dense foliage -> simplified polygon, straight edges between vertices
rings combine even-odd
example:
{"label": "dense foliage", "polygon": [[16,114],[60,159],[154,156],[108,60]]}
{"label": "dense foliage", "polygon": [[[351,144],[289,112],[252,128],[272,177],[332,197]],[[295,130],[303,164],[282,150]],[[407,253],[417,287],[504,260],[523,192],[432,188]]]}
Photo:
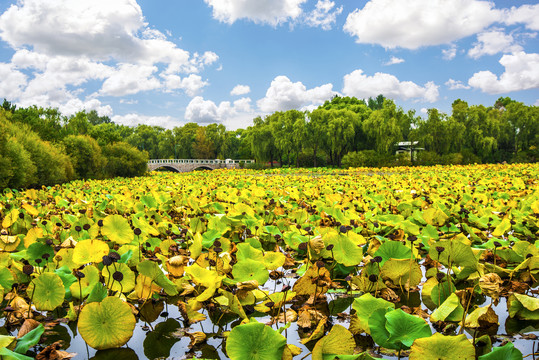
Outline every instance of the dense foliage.
{"label": "dense foliage", "polygon": [[[520,359],[532,350],[533,334],[538,329],[539,307],[537,292],[539,269],[539,166],[535,164],[382,168],[375,174],[370,169],[328,170],[220,170],[180,174],[162,173],[144,177],[81,181],[46,188],[21,191],[5,190],[0,196],[0,356],[17,359],[69,358],[73,352],[91,353],[96,358],[161,358],[301,359],[309,356],[313,359],[372,359],[372,353],[416,359]],[[78,347],[80,337],[97,352]],[[125,149],[108,150],[120,155]]]}
{"label": "dense foliage", "polygon": [[140,151],[128,144],[120,141],[121,137],[115,142],[108,143],[102,148],[94,138],[88,135],[80,135],[77,130],[71,130],[75,124],[70,123],[62,127],[59,122],[59,117],[56,111],[33,108],[8,111],[0,107],[0,189],[48,186],[76,179],[98,179],[106,177],[125,176],[136,176],[144,174],[147,170],[148,156],[146,152]]}
{"label": "dense foliage", "polygon": [[[233,131],[227,130],[224,125],[215,123],[204,126],[191,123],[169,129],[157,126],[141,125],[131,127],[114,123],[106,116],[99,116],[95,111],[81,112],[68,117],[62,116],[57,110],[33,107],[18,108],[4,100],[5,114],[10,113],[11,122],[29,127],[43,140],[54,144],[69,143],[70,154],[79,159],[85,156],[82,149],[96,148],[90,137],[101,147],[123,141],[142,151],[146,151],[150,159],[200,159],[256,159],[259,165],[270,164],[291,165],[307,167],[326,166],[380,166],[523,162],[535,162],[539,157],[539,107],[525,105],[509,98],[499,98],[493,106],[470,105],[459,99],[453,102],[451,114],[445,114],[434,108],[428,110],[425,117],[418,116],[414,111],[406,112],[391,100],[381,95],[374,99],[360,100],[356,98],[336,96],[314,110],[304,112],[296,110],[281,111],[253,119],[253,126]],[[100,177],[96,168],[101,161],[95,157],[88,165],[73,164],[78,177]],[[416,143],[419,150],[416,156],[396,156],[396,144],[403,141]],[[80,144],[81,150],[73,150],[74,143]],[[86,137],[77,140],[73,136]]]}

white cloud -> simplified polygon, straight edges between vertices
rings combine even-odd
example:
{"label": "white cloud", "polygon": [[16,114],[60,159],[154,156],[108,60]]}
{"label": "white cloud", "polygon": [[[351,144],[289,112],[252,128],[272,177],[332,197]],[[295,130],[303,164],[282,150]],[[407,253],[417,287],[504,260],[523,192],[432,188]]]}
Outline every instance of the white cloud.
{"label": "white cloud", "polygon": [[383,65],[387,66],[395,64],[397,64],[405,62],[405,60],[401,58],[398,58],[394,56],[392,56],[389,61],[385,62]]}
{"label": "white cloud", "polygon": [[534,106],[539,106],[539,100],[538,98],[534,104]]}
{"label": "white cloud", "polygon": [[[2,85],[9,79],[20,79],[23,71],[26,77],[25,82],[18,81],[18,88],[14,85],[7,98],[20,104],[32,104],[65,108],[70,112],[74,105],[87,106],[99,96],[122,96],[151,90],[168,91],[180,89],[192,97],[207,83],[193,74],[218,61],[218,55],[211,51],[191,54],[167,39],[166,35],[155,29],[149,27],[136,0],[95,1],[67,0],[44,1],[38,0],[19,0],[0,15],[0,38],[12,47],[15,52],[8,67],[13,75],[4,74]],[[101,82],[101,90],[86,99],[80,98],[85,92],[82,85],[92,80]],[[174,83],[174,76],[180,77],[180,84]]]}
{"label": "white cloud", "polygon": [[341,6],[333,10],[335,6],[335,2],[328,0],[318,0],[315,6],[315,9],[308,13],[304,15],[304,23],[312,27],[320,27],[324,30],[330,30],[332,26],[336,21],[336,17],[342,13],[343,7]]}
{"label": "white cloud", "polygon": [[503,22],[508,25],[511,25],[521,23],[525,23],[526,27],[532,30],[539,30],[539,3],[534,5],[523,5],[519,7],[512,7],[511,9],[505,10],[504,18]]}
{"label": "white cloud", "polygon": [[430,102],[434,102],[438,100],[439,94],[437,85],[432,82],[428,82],[422,87],[410,81],[400,81],[393,75],[385,73],[376,73],[372,76],[366,76],[360,68],[344,76],[344,82],[343,93],[348,96],[353,96],[361,98],[375,97],[380,94],[390,98],[399,98],[403,100],[407,100],[412,99]]}
{"label": "white cloud", "polygon": [[473,58],[476,59],[484,55],[493,55],[501,52],[505,53],[521,51],[523,47],[515,43],[515,40],[511,34],[507,34],[501,29],[495,28],[483,32],[477,35],[477,41],[472,48],[468,51],[468,55]]}
{"label": "white cloud", "polygon": [[251,90],[249,86],[248,85],[244,85],[238,84],[231,90],[230,95],[234,95],[232,96],[238,95],[242,95],[250,93]]}
{"label": "white cloud", "polygon": [[223,101],[216,105],[216,103],[210,100],[206,100],[200,96],[195,96],[188,105],[185,112],[185,119],[192,122],[201,123],[214,123],[216,122],[225,124],[235,117],[247,114],[251,115],[252,110],[250,105],[251,99],[249,98],[241,98],[233,102],[232,104],[228,101]]}
{"label": "white cloud", "polygon": [[124,64],[120,64],[117,70],[109,77],[105,80],[100,91],[100,95],[122,96],[160,88],[161,84],[159,80],[152,75],[158,70],[156,66],[146,65]]}
{"label": "white cloud", "polygon": [[312,105],[320,105],[326,100],[330,99],[336,92],[332,90],[333,84],[327,84],[307,90],[304,84],[300,82],[292,83],[288,77],[280,75],[274,78],[266,93],[265,97],[257,101],[257,106],[264,112],[283,111],[293,109],[300,109]]}
{"label": "white cloud", "polygon": [[512,54],[507,54],[502,56],[499,62],[505,69],[504,73],[499,77],[490,71],[481,71],[476,73],[468,80],[468,84],[473,87],[480,89],[484,92],[493,94],[530,89],[539,88],[539,53],[532,53],[528,54],[524,52],[519,52]]}
{"label": "white cloud", "polygon": [[445,84],[449,89],[450,90],[469,89],[470,89],[470,86],[464,84],[459,80],[449,79]]}
{"label": "white cloud", "polygon": [[357,9],[348,15],[344,28],[350,35],[355,36],[358,43],[378,44],[386,48],[400,47],[410,49],[416,49],[423,46],[446,44],[461,38],[477,33],[501,18],[501,12],[493,8],[493,2],[474,0],[411,0],[407,1],[395,0],[369,0],[362,9]]}
{"label": "white cloud", "polygon": [[240,19],[247,19],[256,23],[266,23],[274,26],[290,20],[299,17],[302,12],[301,5],[308,0],[204,0],[207,4],[213,8],[213,17],[219,21],[231,24]]}
{"label": "white cloud", "polygon": [[13,100],[13,98],[18,98],[21,94],[24,86],[26,85],[27,81],[26,75],[21,72],[14,69],[12,65],[4,63],[0,63],[0,79],[3,79],[0,82],[0,98],[4,98],[9,100]]}
{"label": "white cloud", "polygon": [[447,60],[451,60],[455,58],[457,53],[457,46],[453,44],[452,44],[450,48],[448,49],[443,49],[442,51],[443,59]]}
{"label": "white cloud", "polygon": [[178,75],[172,74],[169,75],[165,74],[161,74],[161,76],[165,81],[165,85],[168,90],[181,89],[185,91],[188,96],[192,97],[200,93],[201,89],[209,84],[208,81],[202,80],[201,76],[195,74],[191,74],[188,76],[183,78]]}
{"label": "white cloud", "polygon": [[130,113],[125,115],[116,115],[111,118],[112,121],[118,124],[134,127],[140,124],[163,127],[169,129],[182,125],[180,121],[170,116],[151,116],[143,115],[135,113]]}

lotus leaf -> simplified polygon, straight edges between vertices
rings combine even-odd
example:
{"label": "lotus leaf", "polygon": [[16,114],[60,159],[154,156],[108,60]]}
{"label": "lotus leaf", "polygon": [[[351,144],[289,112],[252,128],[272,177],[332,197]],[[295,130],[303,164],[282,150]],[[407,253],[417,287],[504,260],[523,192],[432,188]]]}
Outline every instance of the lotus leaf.
{"label": "lotus leaf", "polygon": [[90,265],[80,271],[85,275],[84,278],[80,279],[80,285],[78,281],[73,283],[69,288],[71,293],[73,297],[79,299],[82,291],[82,298],[87,297],[90,293],[94,285],[98,283],[100,279],[100,274],[98,269],[94,266]]}
{"label": "lotus leaf", "polygon": [[332,254],[337,262],[346,266],[354,266],[360,263],[363,258],[363,251],[360,246],[365,244],[365,241],[362,237],[358,238],[351,236],[347,236],[343,234],[328,234],[323,240],[329,245],[333,245]]}
{"label": "lotus leaf", "polygon": [[465,320],[465,327],[471,328],[488,327],[492,325],[498,325],[498,316],[493,309],[491,305],[476,308],[472,313],[468,314]]}
{"label": "lotus leaf", "polygon": [[312,360],[322,360],[326,354],[341,355],[353,355],[355,344],[354,338],[351,332],[339,324],[333,326],[329,333],[318,341],[312,351]]}
{"label": "lotus leaf", "polygon": [[388,311],[385,309],[380,309],[375,311],[369,319],[369,327],[374,341],[383,347],[394,349],[408,349],[413,343],[418,338],[428,337],[432,335],[430,328],[426,321],[418,317],[406,313],[400,309]]}
{"label": "lotus leaf", "polygon": [[104,241],[98,240],[84,240],[77,243],[74,249],[72,261],[76,264],[80,266],[90,263],[98,263],[102,262],[103,256],[108,255],[110,250],[108,245]]}
{"label": "lotus leaf", "polygon": [[[430,248],[429,254],[431,258],[440,262],[447,267],[454,265],[465,267],[465,266],[474,267],[477,265],[477,260],[470,246],[467,245],[458,240],[444,240],[434,243]],[[443,249],[443,251],[439,253],[437,249]]]}
{"label": "lotus leaf", "polygon": [[61,278],[57,274],[45,272],[35,278],[29,285],[27,290],[27,294],[32,300],[37,310],[44,310],[51,311],[62,304],[64,300],[65,292],[64,286]]}
{"label": "lotus leaf", "polygon": [[127,244],[133,241],[134,237],[134,233],[127,219],[126,219],[120,215],[108,215],[103,221],[102,233],[108,238],[112,241],[119,244]]}
{"label": "lotus leaf", "polygon": [[266,325],[256,322],[252,322],[234,327],[227,338],[226,347],[226,351],[230,360],[281,359],[286,343],[286,338]]}
{"label": "lotus leaf", "polygon": [[233,266],[232,274],[236,282],[243,282],[253,280],[257,280],[260,285],[263,285],[269,278],[269,274],[262,262],[254,260],[248,259],[240,261]]}
{"label": "lotus leaf", "polygon": [[[104,266],[102,271],[102,275],[104,279],[106,286],[113,291],[121,291],[122,293],[126,293],[132,291],[135,286],[135,274],[126,264],[122,263],[117,263],[110,266]],[[120,280],[115,279],[115,273],[120,272],[122,275]]]}
{"label": "lotus leaf", "polygon": [[460,303],[460,300],[456,294],[452,293],[449,297],[447,297],[443,303],[431,314],[430,318],[432,322],[443,321],[450,321],[454,322],[461,321],[464,313],[464,309]]}
{"label": "lotus leaf", "polygon": [[81,311],[78,323],[78,329],[81,335],[88,345],[98,350],[120,347],[124,345],[131,338],[136,322],[136,320],[131,311],[129,305],[117,297],[108,296],[103,301],[90,303],[84,306]]}
{"label": "lotus leaf", "polygon": [[382,256],[382,261],[379,266],[383,266],[386,261],[390,259],[411,259],[412,253],[409,247],[405,246],[399,241],[387,241],[382,243],[378,249],[373,256]]}
{"label": "lotus leaf", "polygon": [[33,358],[17,353],[12,351],[7,348],[0,348],[0,356],[2,359],[9,360],[33,360]]}
{"label": "lotus leaf", "polygon": [[421,282],[422,276],[421,270],[418,264],[414,261],[403,259],[389,259],[384,265],[381,270],[381,276],[385,279],[390,279],[395,286],[410,288],[417,286]]}
{"label": "lotus leaf", "polygon": [[21,354],[26,354],[29,348],[38,344],[42,335],[45,331],[43,324],[39,324],[39,326],[32,330],[27,333],[18,339],[17,340],[17,345],[14,351]]}
{"label": "lotus leaf", "polygon": [[524,320],[539,320],[539,299],[530,296],[514,293],[509,296],[508,301],[508,309],[510,317],[517,317]]}
{"label": "lotus leaf", "polygon": [[369,321],[370,316],[376,311],[380,309],[388,310],[392,310],[395,308],[395,304],[380,298],[375,298],[369,293],[367,293],[358,298],[354,299],[353,305],[352,306],[356,313],[358,320],[358,325],[360,330],[370,334]]}
{"label": "lotus leaf", "polygon": [[477,359],[481,360],[522,360],[523,356],[520,350],[516,349],[513,344],[509,342],[503,346],[495,348],[489,353],[482,355]]}
{"label": "lotus leaf", "polygon": [[444,360],[475,360],[475,350],[473,344],[467,339],[465,335],[451,336],[445,336],[439,333],[435,333],[433,336],[421,338],[416,340],[411,347],[411,352],[409,358],[411,360],[435,359]]}

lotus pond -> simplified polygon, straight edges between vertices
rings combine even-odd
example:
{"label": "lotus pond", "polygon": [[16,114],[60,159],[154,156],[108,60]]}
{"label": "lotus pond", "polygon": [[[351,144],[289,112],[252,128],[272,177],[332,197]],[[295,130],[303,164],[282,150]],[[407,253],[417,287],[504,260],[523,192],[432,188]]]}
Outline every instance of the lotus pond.
{"label": "lotus pond", "polygon": [[518,359],[535,357],[539,318],[539,164],[516,164],[387,169],[374,173],[367,169],[310,171],[277,169],[271,171],[223,170],[182,174],[157,173],[141,178],[75,182],[42,189],[4,190],[0,196],[0,359],[227,359],[430,359]]}

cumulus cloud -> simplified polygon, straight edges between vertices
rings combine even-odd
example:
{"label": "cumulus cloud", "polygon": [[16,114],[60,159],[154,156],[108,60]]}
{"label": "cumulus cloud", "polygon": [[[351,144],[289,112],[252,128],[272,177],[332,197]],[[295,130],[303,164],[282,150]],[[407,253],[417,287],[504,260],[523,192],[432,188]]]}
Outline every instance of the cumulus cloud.
{"label": "cumulus cloud", "polygon": [[[85,1],[59,0],[52,1],[30,0],[19,0],[0,15],[0,38],[16,50],[10,63],[2,67],[11,69],[10,81],[19,80],[13,91],[5,97],[20,104],[32,104],[70,109],[75,105],[88,106],[96,102],[95,97],[104,96],[122,96],[151,90],[168,91],[180,89],[192,96],[208,83],[193,75],[219,60],[218,55],[210,51],[192,54],[180,48],[159,31],[149,27],[136,0],[116,0],[112,2],[103,0]],[[102,89],[85,99],[78,99],[84,95],[83,84],[98,80]],[[178,84],[173,77],[182,75]],[[25,74],[25,82],[21,81],[21,73]]]}
{"label": "cumulus cloud", "polygon": [[459,80],[449,79],[445,84],[449,89],[450,90],[469,89],[470,89],[470,86],[464,84]]}
{"label": "cumulus cloud", "polygon": [[335,5],[334,1],[326,0],[318,0],[315,6],[315,9],[308,13],[304,17],[304,23],[312,27],[319,27],[325,30],[330,30],[336,21],[336,17],[342,13],[343,7],[341,6],[334,9]]}
{"label": "cumulus cloud", "polygon": [[399,98],[403,100],[408,100],[413,99],[422,101],[433,102],[437,101],[439,97],[438,86],[431,82],[427,82],[424,86],[420,86],[410,81],[401,81],[393,75],[385,73],[376,73],[372,76],[365,75],[360,68],[344,76],[344,82],[343,93],[348,96],[353,96],[361,98],[375,97],[380,94],[390,98]]}
{"label": "cumulus cloud", "polygon": [[195,74],[191,74],[188,76],[183,78],[178,75],[172,74],[163,74],[159,75],[165,80],[165,85],[167,90],[169,91],[177,89],[183,89],[187,95],[192,97],[196,95],[201,92],[201,89],[208,85],[208,81],[204,81],[200,75]]}
{"label": "cumulus cloud", "polygon": [[452,44],[450,48],[448,49],[443,49],[442,51],[442,55],[444,60],[451,60],[455,58],[457,53],[457,46],[453,44]]}
{"label": "cumulus cloud", "polygon": [[299,109],[314,105],[320,105],[326,100],[330,99],[336,92],[332,90],[333,84],[325,84],[308,90],[303,83],[299,82],[293,83],[288,77],[280,75],[274,78],[266,93],[265,97],[257,101],[257,106],[264,112],[283,111],[293,109]]}
{"label": "cumulus cloud", "polygon": [[393,56],[392,56],[389,61],[385,62],[383,65],[387,66],[396,64],[403,63],[405,61],[404,59]]}
{"label": "cumulus cloud", "polygon": [[505,69],[504,73],[499,76],[499,77],[490,71],[481,71],[476,73],[468,80],[468,84],[473,87],[480,89],[484,92],[493,94],[539,88],[539,53],[526,53],[521,51],[516,53],[503,55],[499,62]]}
{"label": "cumulus cloud", "polygon": [[251,100],[250,98],[240,98],[232,103],[228,101],[223,101],[218,104],[210,100],[206,100],[200,96],[196,96],[191,100],[186,109],[185,114],[185,119],[192,122],[201,123],[225,123],[230,119],[242,114],[251,113],[252,109],[250,104]]}
{"label": "cumulus cloud", "polygon": [[515,40],[511,34],[505,34],[504,29],[495,28],[483,32],[477,35],[477,41],[472,48],[468,51],[468,55],[473,58],[476,59],[484,55],[493,55],[501,52],[505,53],[521,51],[523,47],[515,43]]}
{"label": "cumulus cloud", "polygon": [[0,81],[0,98],[12,99],[13,97],[18,98],[22,93],[24,87],[27,83],[27,77],[21,72],[13,68],[13,65],[4,63],[0,63],[0,77],[3,81]]}
{"label": "cumulus cloud", "polygon": [[240,19],[246,19],[258,23],[265,23],[275,26],[282,23],[299,17],[302,12],[301,5],[308,0],[204,0],[213,10],[213,17],[219,21],[231,24]]}
{"label": "cumulus cloud", "polygon": [[539,30],[539,3],[534,5],[523,5],[519,7],[513,7],[504,11],[504,18],[503,22],[508,25],[512,25],[522,23],[526,25],[526,27],[532,30]]}
{"label": "cumulus cloud", "polygon": [[136,113],[130,113],[125,115],[115,115],[110,119],[114,122],[118,124],[134,127],[140,124],[143,124],[153,126],[158,126],[170,129],[181,125],[180,121],[170,116],[151,116],[143,115]]}
{"label": "cumulus cloud", "polygon": [[496,21],[500,20],[502,15],[501,11],[494,9],[492,2],[475,0],[412,0],[408,1],[392,0],[369,0],[362,9],[357,9],[348,15],[344,28],[346,32],[355,37],[358,43],[378,44],[386,48],[399,48],[416,49],[423,46],[446,44],[461,38],[477,33]]}
{"label": "cumulus cloud", "polygon": [[238,84],[231,90],[230,95],[236,96],[237,95],[244,95],[250,93],[250,88],[248,85],[244,85]]}

